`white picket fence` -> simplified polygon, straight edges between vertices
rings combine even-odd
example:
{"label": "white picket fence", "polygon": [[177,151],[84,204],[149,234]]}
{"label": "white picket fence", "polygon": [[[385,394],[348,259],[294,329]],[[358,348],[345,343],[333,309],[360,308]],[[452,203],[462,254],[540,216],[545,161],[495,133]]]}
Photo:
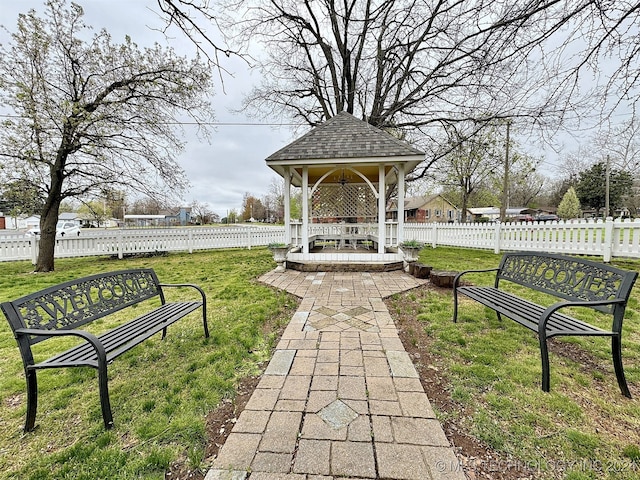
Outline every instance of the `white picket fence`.
{"label": "white picket fence", "polygon": [[503,223],[445,224],[407,224],[404,228],[404,240],[414,239],[435,247],[439,245],[466,247],[492,250],[496,253],[503,251],[540,251],[571,254],[599,256],[607,263],[614,257],[640,258],[640,219],[632,220],[616,220],[608,219],[604,221],[591,221],[583,220],[540,223]]}
{"label": "white picket fence", "polygon": [[[604,222],[580,221],[537,223],[503,223],[444,224],[440,223],[404,224],[404,240],[417,240],[433,247],[442,246],[453,246],[493,250],[496,254],[502,251],[540,251],[597,256],[608,262],[613,257],[640,258],[640,220],[608,220]],[[238,225],[223,227],[199,227],[156,229],[83,230],[79,237],[56,239],[55,254],[56,258],[99,255],[116,255],[121,258],[127,254],[146,253],[158,251],[188,251],[228,248],[247,248],[285,241],[285,232],[282,226],[251,226]],[[38,239],[19,235],[0,235],[0,261],[23,260],[37,261]]]}
{"label": "white picket fence", "polygon": [[[56,239],[55,258],[101,255],[117,255],[120,259],[129,254],[176,251],[186,251],[190,253],[196,250],[231,248],[250,248],[254,246],[264,246],[274,242],[284,242],[284,228],[276,226],[238,226],[223,227],[203,227],[152,229],[83,230],[80,236]],[[17,235],[0,236],[0,261],[21,260],[30,260],[35,264],[37,257],[39,238]]]}

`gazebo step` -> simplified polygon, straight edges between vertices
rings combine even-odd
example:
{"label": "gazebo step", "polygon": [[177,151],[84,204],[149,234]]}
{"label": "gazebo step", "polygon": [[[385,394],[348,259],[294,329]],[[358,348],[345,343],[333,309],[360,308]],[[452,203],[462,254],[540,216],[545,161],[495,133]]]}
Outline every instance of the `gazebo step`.
{"label": "gazebo step", "polygon": [[317,272],[321,271],[326,272],[382,272],[399,270],[403,270],[403,261],[398,261],[362,262],[329,260],[325,261],[294,261],[288,260],[286,264],[287,269],[308,272]]}

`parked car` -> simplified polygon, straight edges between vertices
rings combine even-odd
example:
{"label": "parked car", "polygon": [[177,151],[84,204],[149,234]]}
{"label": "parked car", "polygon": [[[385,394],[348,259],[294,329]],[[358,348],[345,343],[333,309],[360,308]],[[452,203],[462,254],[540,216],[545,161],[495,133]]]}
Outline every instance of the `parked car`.
{"label": "parked car", "polygon": [[[56,223],[56,237],[75,236],[80,236],[80,228],[77,224],[67,221],[61,220]],[[29,235],[36,236],[40,235],[40,227],[36,227],[31,229],[26,233]]]}
{"label": "parked car", "polygon": [[534,220],[533,216],[532,216],[528,214],[519,214],[512,217],[512,221],[517,222],[533,222]]}
{"label": "parked car", "polygon": [[553,221],[558,221],[559,219],[558,215],[552,214],[541,214],[536,217],[536,221],[542,222]]}

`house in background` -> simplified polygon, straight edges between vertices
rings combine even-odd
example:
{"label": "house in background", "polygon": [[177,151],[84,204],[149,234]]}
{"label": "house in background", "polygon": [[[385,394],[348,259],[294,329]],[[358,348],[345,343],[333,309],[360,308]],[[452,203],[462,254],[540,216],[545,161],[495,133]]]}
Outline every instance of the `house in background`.
{"label": "house in background", "polygon": [[[444,197],[439,194],[405,198],[404,211],[404,221],[408,223],[448,223],[460,221],[461,213],[459,209]],[[387,219],[398,221],[398,216],[397,205],[395,200],[387,211]]]}
{"label": "house in background", "polygon": [[[484,220],[487,221],[495,221],[500,219],[500,207],[492,207],[477,207],[469,208],[468,210],[470,217],[467,221],[475,222]],[[515,207],[511,208],[507,208],[505,213],[508,221],[533,221],[540,212],[539,210],[521,207]]]}
{"label": "house in background", "polygon": [[[5,218],[5,229],[22,230],[30,230],[40,228],[40,215],[33,215],[26,217],[12,217],[7,215]],[[64,212],[59,214],[59,220],[72,223],[77,226],[81,226],[82,220],[80,216],[76,213],[70,212]]]}
{"label": "house in background", "polygon": [[180,207],[162,211],[160,213],[165,215],[165,221],[166,225],[170,225],[174,226],[176,225],[185,226],[191,224],[191,207]]}
{"label": "house in background", "polygon": [[125,226],[141,227],[158,227],[181,226],[185,226],[191,224],[191,207],[178,207],[180,208],[169,209],[160,211],[159,214],[128,214],[124,215]]}
{"label": "house in background", "polygon": [[82,225],[82,216],[77,213],[73,212],[62,212],[64,213],[60,213],[58,219],[66,222],[70,222],[79,227]]}

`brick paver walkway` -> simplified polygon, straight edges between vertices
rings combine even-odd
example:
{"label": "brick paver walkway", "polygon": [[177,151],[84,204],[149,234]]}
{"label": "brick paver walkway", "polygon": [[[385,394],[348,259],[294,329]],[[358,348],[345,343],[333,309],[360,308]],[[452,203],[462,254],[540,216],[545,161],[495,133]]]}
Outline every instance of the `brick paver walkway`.
{"label": "brick paver walkway", "polygon": [[340,479],[461,480],[465,477],[423,390],[416,371],[398,336],[397,330],[382,299],[387,296],[419,286],[424,282],[400,272],[374,273],[310,273],[287,271],[266,274],[259,280],[303,298],[299,308],[294,315],[257,387],[206,476],[206,480],[321,480]]}

